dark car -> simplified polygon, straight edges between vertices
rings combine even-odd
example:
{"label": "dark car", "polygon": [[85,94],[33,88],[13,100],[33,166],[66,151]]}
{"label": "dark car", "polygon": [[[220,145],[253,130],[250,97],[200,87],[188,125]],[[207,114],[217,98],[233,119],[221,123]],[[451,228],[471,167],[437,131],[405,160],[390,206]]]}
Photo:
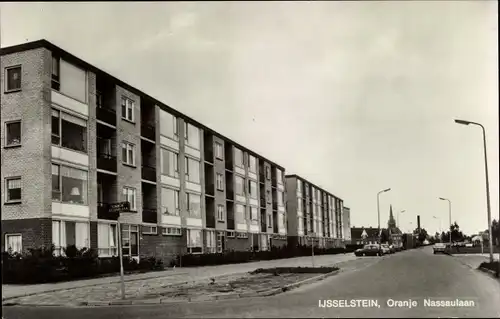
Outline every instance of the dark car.
{"label": "dark car", "polygon": [[356,256],[382,256],[383,254],[382,250],[380,246],[381,245],[373,244],[368,244],[370,245],[365,245],[363,248],[359,249],[358,249],[354,252]]}

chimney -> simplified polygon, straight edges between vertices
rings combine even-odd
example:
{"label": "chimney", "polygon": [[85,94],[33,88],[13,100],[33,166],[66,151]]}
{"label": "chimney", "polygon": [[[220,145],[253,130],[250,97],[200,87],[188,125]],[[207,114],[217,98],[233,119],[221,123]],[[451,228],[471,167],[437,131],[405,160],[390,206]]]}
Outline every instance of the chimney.
{"label": "chimney", "polygon": [[420,229],[420,215],[417,215],[417,228],[420,232],[421,227]]}

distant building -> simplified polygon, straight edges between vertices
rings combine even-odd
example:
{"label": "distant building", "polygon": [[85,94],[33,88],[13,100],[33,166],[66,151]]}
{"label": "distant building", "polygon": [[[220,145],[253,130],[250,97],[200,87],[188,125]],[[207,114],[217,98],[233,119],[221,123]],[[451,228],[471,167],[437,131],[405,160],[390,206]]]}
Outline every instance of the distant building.
{"label": "distant building", "polygon": [[390,239],[391,240],[393,245],[397,246],[401,246],[402,244],[402,234],[401,230],[397,227],[393,214],[392,208],[392,204],[390,207],[390,213],[387,230],[388,230]]}
{"label": "distant building", "polygon": [[350,229],[351,237],[351,244],[358,245],[369,244],[373,244],[378,242],[379,237],[378,232],[378,228],[368,227],[369,228],[361,227],[353,227]]}
{"label": "distant building", "polygon": [[349,243],[351,240],[351,236],[350,217],[350,208],[344,206],[343,211],[343,221],[342,225],[343,229],[343,233],[344,237],[343,238],[346,243]]}

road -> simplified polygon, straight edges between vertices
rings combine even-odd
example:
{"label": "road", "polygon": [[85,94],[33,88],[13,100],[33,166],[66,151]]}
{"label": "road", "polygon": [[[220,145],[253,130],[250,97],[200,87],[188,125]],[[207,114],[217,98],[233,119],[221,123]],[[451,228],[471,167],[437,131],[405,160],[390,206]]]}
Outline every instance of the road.
{"label": "road", "polygon": [[[373,263],[346,271],[320,282],[272,297],[170,305],[128,306],[98,308],[4,307],[4,318],[9,319],[94,318],[156,319],[172,317],[198,318],[202,317],[219,318],[224,317],[229,318],[240,317],[244,318],[267,317],[430,317],[500,317],[500,282],[459,262],[456,258],[444,255],[433,255],[430,247],[400,253],[382,258],[372,257],[363,257],[373,259]],[[323,300],[359,300],[368,299],[375,300],[380,306],[340,308],[319,308],[319,302]],[[474,307],[424,307],[424,298],[436,300],[450,300],[473,301]],[[401,301],[410,299],[419,304],[412,307],[387,307],[388,299]]]}

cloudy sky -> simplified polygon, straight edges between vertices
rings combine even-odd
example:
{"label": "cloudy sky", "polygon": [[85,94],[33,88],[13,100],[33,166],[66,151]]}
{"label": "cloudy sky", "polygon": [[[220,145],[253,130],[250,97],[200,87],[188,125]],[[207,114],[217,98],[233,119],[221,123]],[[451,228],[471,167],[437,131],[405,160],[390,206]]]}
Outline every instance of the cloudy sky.
{"label": "cloudy sky", "polygon": [[465,232],[472,233],[487,228],[485,180],[481,128],[454,124],[453,119],[460,118],[483,123],[487,130],[488,156],[490,172],[492,215],[498,219],[498,27],[496,1],[387,2],[232,2],[111,3],[0,3],[1,47],[44,38],[285,167],[288,173],[299,174],[342,198],[350,209],[354,226],[377,226],[376,193],[389,186],[393,190],[381,196],[382,222],[386,222],[390,203],[396,211],[406,210],[399,219],[403,230],[416,225],[416,215],[420,213],[423,227],[434,233],[440,226],[439,217],[443,228],[448,224],[448,205],[437,197],[447,197],[453,201],[453,217]]}

